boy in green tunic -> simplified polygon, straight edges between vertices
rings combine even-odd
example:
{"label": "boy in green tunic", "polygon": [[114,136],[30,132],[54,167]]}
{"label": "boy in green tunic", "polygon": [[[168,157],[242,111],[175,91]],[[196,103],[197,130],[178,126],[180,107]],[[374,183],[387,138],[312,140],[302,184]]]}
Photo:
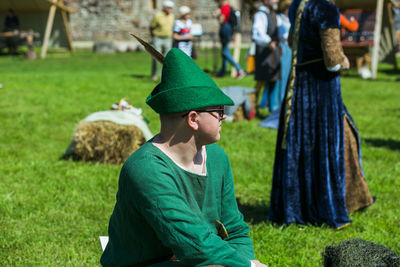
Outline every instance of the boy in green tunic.
{"label": "boy in green tunic", "polygon": [[233,101],[221,91],[209,76],[204,73],[191,59],[178,49],[172,49],[165,57],[161,82],[147,98],[146,103],[160,115],[161,125],[161,132],[129,157],[121,170],[116,204],[109,223],[109,241],[101,259],[101,264],[105,266],[204,266],[211,265],[234,266],[266,266],[254,259],[254,252],[251,239],[248,235],[249,229],[237,207],[230,164],[227,156],[221,148],[214,143],[220,139],[221,122],[227,117],[224,113],[224,105],[233,105]]}

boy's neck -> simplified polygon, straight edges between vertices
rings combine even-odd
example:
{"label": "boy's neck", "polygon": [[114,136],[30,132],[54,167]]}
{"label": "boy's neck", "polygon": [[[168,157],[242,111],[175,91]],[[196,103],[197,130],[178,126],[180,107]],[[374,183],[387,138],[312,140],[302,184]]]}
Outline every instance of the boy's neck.
{"label": "boy's neck", "polygon": [[188,140],[177,141],[176,139],[172,138],[164,138],[160,133],[154,137],[153,141],[153,145],[157,147],[169,157],[176,163],[181,166],[193,172],[197,173],[201,173],[201,171],[204,167],[203,164],[205,164],[203,149],[206,147],[196,145],[195,141],[193,137]]}

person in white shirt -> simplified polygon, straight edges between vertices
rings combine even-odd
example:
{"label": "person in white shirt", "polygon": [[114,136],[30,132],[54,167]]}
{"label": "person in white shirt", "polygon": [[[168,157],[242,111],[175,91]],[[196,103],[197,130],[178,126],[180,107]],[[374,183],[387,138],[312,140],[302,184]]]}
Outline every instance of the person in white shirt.
{"label": "person in white shirt", "polygon": [[[278,0],[264,0],[264,4],[260,6],[255,14],[252,30],[252,40],[256,43],[255,66],[255,80],[260,84],[265,83],[264,91],[268,92],[269,104],[269,110],[273,112],[273,108],[277,105],[272,97],[271,92],[272,94],[276,81],[281,80],[279,43],[278,28],[277,15],[276,11],[278,7]],[[257,104],[261,86],[256,86]]]}
{"label": "person in white shirt", "polygon": [[174,47],[175,47],[181,50],[187,55],[192,58],[192,45],[193,36],[191,33],[192,22],[190,18],[191,9],[189,7],[185,6],[181,6],[179,9],[180,18],[176,20],[174,24],[173,31]]}

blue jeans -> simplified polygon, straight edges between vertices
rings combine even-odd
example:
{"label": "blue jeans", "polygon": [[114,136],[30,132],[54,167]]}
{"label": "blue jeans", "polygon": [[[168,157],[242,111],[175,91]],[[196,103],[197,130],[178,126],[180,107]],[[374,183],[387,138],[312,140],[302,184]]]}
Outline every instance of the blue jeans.
{"label": "blue jeans", "polygon": [[223,76],[226,72],[227,63],[229,62],[239,73],[242,69],[238,63],[233,59],[230,53],[229,44],[229,43],[232,38],[232,29],[229,23],[223,23],[221,26],[219,34],[220,36],[222,48],[222,65],[220,70],[218,74]]}
{"label": "blue jeans", "polygon": [[262,99],[259,106],[262,107],[268,106],[269,111],[271,112],[275,110],[280,107],[280,102],[278,99],[278,91],[276,88],[276,82],[268,82],[268,80],[265,84],[265,86]]}

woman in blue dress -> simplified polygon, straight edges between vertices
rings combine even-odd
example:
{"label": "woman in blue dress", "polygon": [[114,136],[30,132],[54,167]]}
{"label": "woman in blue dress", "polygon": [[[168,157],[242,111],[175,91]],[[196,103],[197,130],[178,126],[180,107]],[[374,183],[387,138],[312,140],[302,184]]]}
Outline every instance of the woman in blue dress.
{"label": "woman in blue dress", "polygon": [[373,204],[361,166],[361,154],[357,129],[342,101],[340,79],[340,70],[348,68],[349,64],[340,45],[339,12],[333,2],[326,0],[294,0],[289,11],[293,41],[292,47],[293,55],[292,64],[293,68],[284,100],[282,104],[276,149],[271,197],[270,220],[278,223],[315,224],[320,225],[324,223],[338,229],[351,223],[348,213]]}

